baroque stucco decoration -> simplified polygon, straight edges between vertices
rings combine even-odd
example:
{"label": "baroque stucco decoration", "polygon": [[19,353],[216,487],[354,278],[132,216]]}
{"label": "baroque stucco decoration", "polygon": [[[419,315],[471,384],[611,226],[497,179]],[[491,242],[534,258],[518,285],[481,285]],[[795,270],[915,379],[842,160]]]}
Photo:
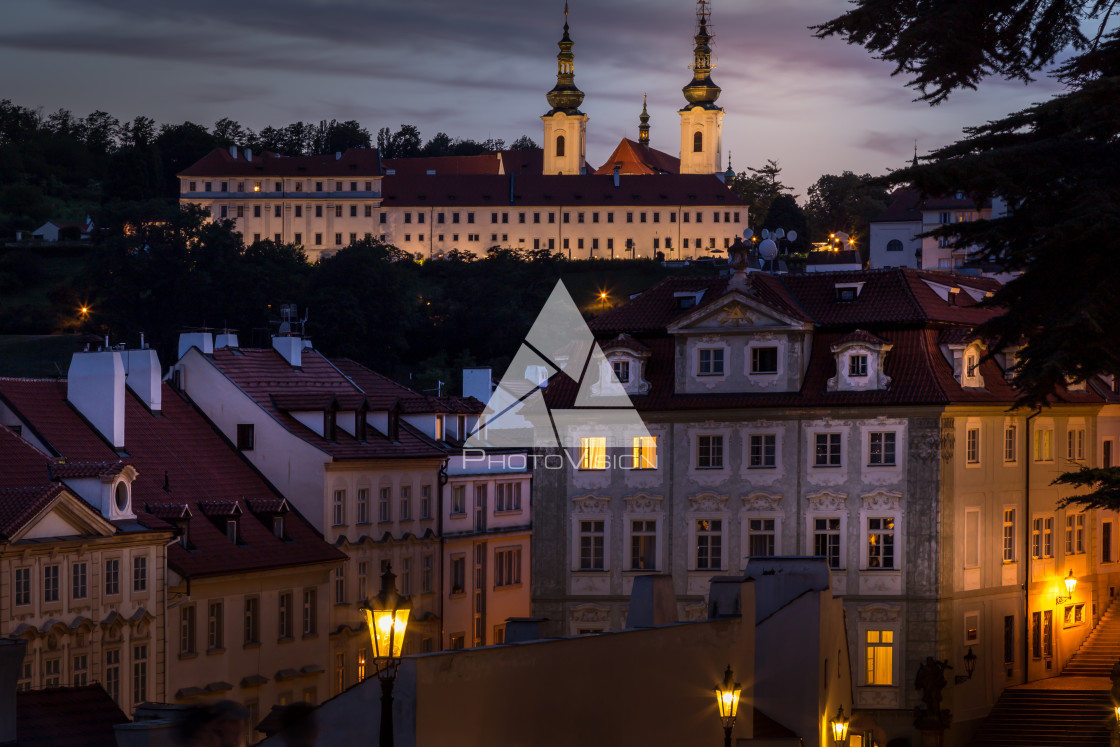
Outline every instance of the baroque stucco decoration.
{"label": "baroque stucco decoration", "polygon": [[587,494],[578,496],[572,498],[573,509],[573,513],[582,514],[601,514],[610,512],[610,500],[609,496],[602,496],[594,494]]}
{"label": "baroque stucco decoration", "polygon": [[704,492],[693,496],[689,496],[690,511],[702,512],[721,511],[726,510],[726,506],[729,496],[717,494],[712,492]]}
{"label": "baroque stucco decoration", "polygon": [[588,604],[584,604],[571,608],[570,613],[570,618],[572,622],[600,623],[608,621],[610,613],[609,608],[604,606]]}
{"label": "baroque stucco decoration", "polygon": [[623,498],[627,513],[661,513],[664,496],[643,493],[639,493]]}
{"label": "baroque stucco decoration", "polygon": [[826,489],[806,496],[810,510],[817,511],[834,511],[846,509],[847,494],[839,493]]}
{"label": "baroque stucco decoration", "polygon": [[899,605],[873,604],[857,608],[857,614],[859,622],[878,623],[899,622],[901,619],[902,607]]}
{"label": "baroque stucco decoration", "polygon": [[860,496],[864,510],[896,511],[900,509],[901,505],[902,494],[898,492],[879,489],[872,492],[864,494]]}
{"label": "baroque stucco decoration", "polygon": [[762,491],[755,491],[741,497],[744,510],[771,511],[779,511],[779,505],[783,498],[783,494],[775,494]]}

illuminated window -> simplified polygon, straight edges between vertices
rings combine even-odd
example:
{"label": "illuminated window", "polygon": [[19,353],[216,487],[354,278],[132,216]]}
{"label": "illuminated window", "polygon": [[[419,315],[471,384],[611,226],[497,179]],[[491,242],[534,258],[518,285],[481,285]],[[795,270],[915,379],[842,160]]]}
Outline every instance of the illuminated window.
{"label": "illuminated window", "polygon": [[1041,428],[1035,431],[1034,438],[1034,461],[1053,461],[1053,430],[1049,428]]}
{"label": "illuminated window", "polygon": [[712,570],[722,568],[722,521],[718,519],[698,519],[696,523],[695,545],[696,549],[696,570]]}
{"label": "illuminated window", "polygon": [[868,522],[867,547],[867,567],[875,569],[893,569],[895,565],[894,537],[895,533],[895,521],[893,517],[869,517]]}
{"label": "illuminated window", "polygon": [[1003,562],[1007,563],[1015,561],[1015,508],[1005,508],[1003,512]]}
{"label": "illuminated window", "polygon": [[605,470],[607,466],[606,443],[606,437],[585,437],[580,439],[580,455],[579,470]]}
{"label": "illuminated window", "polygon": [[874,466],[892,466],[896,464],[896,434],[892,432],[871,432],[869,436],[869,465]]}
{"label": "illuminated window", "polygon": [[868,630],[866,634],[866,685],[893,686],[893,671],[894,651],[893,640],[894,632],[890,630]]}
{"label": "illuminated window", "polygon": [[657,438],[654,436],[633,437],[633,465],[635,469],[657,469]]}
{"label": "illuminated window", "polygon": [[1053,517],[1041,517],[1033,519],[1032,526],[1032,557],[1037,558],[1049,558],[1053,557]]}
{"label": "illuminated window", "polygon": [[357,678],[359,682],[363,681],[366,677],[366,670],[367,652],[365,648],[360,648],[357,657]]}

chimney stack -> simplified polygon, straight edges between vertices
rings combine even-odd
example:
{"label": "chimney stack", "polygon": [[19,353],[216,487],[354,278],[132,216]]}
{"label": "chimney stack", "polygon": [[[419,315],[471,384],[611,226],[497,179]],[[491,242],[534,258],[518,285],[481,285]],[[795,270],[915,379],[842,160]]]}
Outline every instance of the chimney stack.
{"label": "chimney stack", "polygon": [[129,350],[124,353],[126,368],[126,384],[152,412],[161,412],[162,396],[161,384],[162,373],[156,351],[152,349]]}
{"label": "chimney stack", "polygon": [[277,350],[293,368],[297,368],[301,367],[302,350],[304,346],[301,337],[297,336],[277,336],[272,338],[272,342],[273,348]]}
{"label": "chimney stack", "polygon": [[235,160],[238,158],[238,149],[236,145],[229,145],[229,152],[232,158]]}
{"label": "chimney stack", "polygon": [[104,438],[116,449],[123,449],[125,444],[125,368],[120,351],[106,350],[95,352],[78,352],[73,355],[67,378],[67,399]]}
{"label": "chimney stack", "polygon": [[217,334],[214,345],[214,349],[231,348],[235,349],[239,348],[238,336],[234,330],[225,329]]}
{"label": "chimney stack", "polygon": [[209,331],[200,331],[196,332],[184,332],[179,335],[178,358],[181,359],[191,347],[197,347],[201,353],[212,356],[214,348],[213,337]]}
{"label": "chimney stack", "polygon": [[245,148],[244,151],[246,160],[251,163],[253,155],[251,148]]}
{"label": "chimney stack", "polygon": [[613,186],[617,189],[620,185],[620,165],[615,165],[613,169]]}
{"label": "chimney stack", "polygon": [[626,624],[627,629],[650,627],[678,622],[676,599],[672,576],[667,574],[655,575],[635,576],[632,590]]}

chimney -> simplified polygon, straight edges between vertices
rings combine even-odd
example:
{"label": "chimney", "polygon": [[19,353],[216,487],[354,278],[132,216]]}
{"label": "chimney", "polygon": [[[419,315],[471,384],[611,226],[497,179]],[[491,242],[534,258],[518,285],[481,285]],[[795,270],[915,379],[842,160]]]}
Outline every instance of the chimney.
{"label": "chimney", "polygon": [[465,368],[463,374],[462,393],[464,397],[473,397],[484,404],[488,403],[493,391],[491,368]]}
{"label": "chimney", "polygon": [[617,189],[620,185],[620,166],[615,165],[613,169],[613,186]]}
{"label": "chimney", "polygon": [[229,145],[229,152],[232,158],[236,160],[238,157],[238,149],[236,145]]}
{"label": "chimney", "polygon": [[251,163],[253,155],[251,148],[245,148],[244,151],[246,160]]}
{"label": "chimney", "polygon": [[215,349],[230,348],[236,349],[239,348],[239,344],[237,335],[235,331],[226,329],[216,335],[214,346]]}
{"label": "chimney", "polygon": [[152,412],[161,412],[162,394],[161,385],[162,373],[156,351],[152,349],[128,350],[123,354],[126,368],[126,384]]}
{"label": "chimney", "polygon": [[335,153],[335,157],[336,161],[340,160],[342,155],[342,151],[336,151]]}
{"label": "chimney", "polygon": [[547,622],[547,618],[507,618],[505,628],[505,643],[510,644],[540,640],[544,637],[542,634],[543,624]]}
{"label": "chimney", "polygon": [[214,347],[212,335],[207,331],[202,331],[198,332],[185,332],[180,334],[178,352],[178,358],[181,359],[191,347],[195,347],[201,352],[206,355],[212,355]]}
{"label": "chimney", "polygon": [[17,684],[24,659],[27,640],[22,638],[1,638],[0,643],[0,745],[14,745],[17,741]]}
{"label": "chimney", "polygon": [[95,352],[79,352],[74,354],[68,372],[67,399],[104,438],[116,449],[123,449],[125,441],[125,369],[120,352],[108,350]]}
{"label": "chimney", "polygon": [[654,575],[635,576],[632,590],[626,624],[626,628],[641,628],[678,622],[676,598],[671,575],[664,574]]}
{"label": "chimney", "polygon": [[298,336],[276,336],[272,338],[272,347],[279,352],[292,367],[297,368],[301,367],[301,357],[303,346],[303,340]]}

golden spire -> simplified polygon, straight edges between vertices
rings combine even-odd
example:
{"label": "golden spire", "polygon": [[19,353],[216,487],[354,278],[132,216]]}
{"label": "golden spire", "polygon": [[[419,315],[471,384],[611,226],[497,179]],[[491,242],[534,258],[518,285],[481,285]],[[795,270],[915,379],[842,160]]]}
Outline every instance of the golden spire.
{"label": "golden spire", "polygon": [[640,116],[639,135],[639,143],[647,148],[650,146],[650,133],[649,116],[647,110],[646,100],[647,96],[643,93],[643,108]]}
{"label": "golden spire", "polygon": [[710,0],[698,0],[696,13],[697,21],[697,32],[695,36],[694,61],[692,68],[694,76],[692,81],[682,89],[688,103],[684,109],[688,109],[698,106],[708,109],[719,109],[715,104],[722,90],[710,79],[711,72],[714,67],[711,60],[711,43],[712,37],[708,29],[711,15]]}
{"label": "golden spire", "polygon": [[574,44],[569,36],[568,15],[568,5],[565,1],[564,12],[565,19],[562,38],[558,44],[560,51],[557,56],[558,62],[557,82],[553,89],[545,96],[552,109],[549,114],[561,111],[568,113],[579,113],[578,107],[583,101],[584,93],[577,88],[574,83],[574,55],[572,51]]}

